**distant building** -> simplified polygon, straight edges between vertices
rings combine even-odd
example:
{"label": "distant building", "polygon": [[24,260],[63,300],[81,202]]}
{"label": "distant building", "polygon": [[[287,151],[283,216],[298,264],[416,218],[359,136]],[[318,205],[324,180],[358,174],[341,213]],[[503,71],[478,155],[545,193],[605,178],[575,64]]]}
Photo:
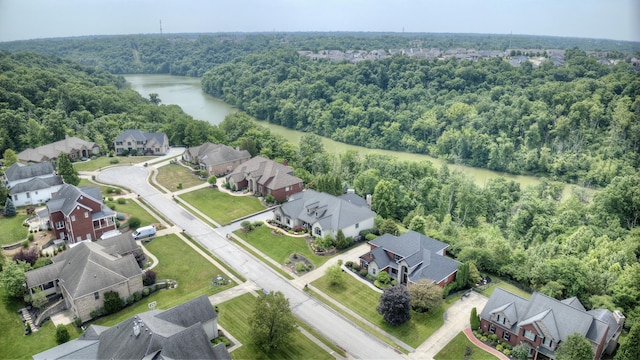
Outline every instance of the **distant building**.
{"label": "distant building", "polygon": [[199,165],[202,170],[206,170],[208,175],[222,176],[231,172],[240,165],[248,161],[251,157],[250,153],[246,150],[240,150],[221,144],[214,144],[209,141],[199,146],[189,148],[182,155],[183,160],[190,163]]}
{"label": "distant building", "polygon": [[3,181],[15,206],[19,206],[34,205],[44,203],[51,199],[54,194],[60,189],[63,184],[62,178],[56,174],[54,167],[50,162],[43,162],[26,165],[19,163],[14,164],[8,168],[3,176]]}
{"label": "distant building", "polygon": [[60,153],[64,153],[72,160],[87,158],[100,153],[100,146],[93,142],[86,141],[76,137],[69,137],[62,140],[35,148],[29,148],[17,154],[18,160],[25,163],[32,162],[37,163],[47,161],[55,161]]}
{"label": "distant building", "polygon": [[169,141],[167,135],[164,133],[148,133],[137,130],[126,130],[114,140],[114,146],[116,154],[119,155],[136,153],[138,155],[165,155],[169,150]]}
{"label": "distant building", "polygon": [[244,189],[264,195],[271,195],[279,202],[286,201],[289,196],[303,190],[303,180],[293,175],[293,169],[290,167],[265,158],[260,156],[256,156],[237,167],[234,171],[227,175],[226,180],[231,184],[232,188],[239,190]]}

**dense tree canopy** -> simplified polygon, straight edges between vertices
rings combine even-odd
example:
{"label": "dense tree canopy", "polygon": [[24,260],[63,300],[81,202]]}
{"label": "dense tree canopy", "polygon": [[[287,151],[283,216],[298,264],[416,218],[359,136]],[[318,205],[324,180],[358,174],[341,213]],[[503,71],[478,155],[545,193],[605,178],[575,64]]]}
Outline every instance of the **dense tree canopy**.
{"label": "dense tree canopy", "polygon": [[251,333],[252,343],[265,353],[269,353],[277,349],[288,341],[291,335],[295,330],[295,319],[290,309],[288,299],[280,292],[272,292],[268,294],[259,296],[256,301],[255,309],[250,319]]}

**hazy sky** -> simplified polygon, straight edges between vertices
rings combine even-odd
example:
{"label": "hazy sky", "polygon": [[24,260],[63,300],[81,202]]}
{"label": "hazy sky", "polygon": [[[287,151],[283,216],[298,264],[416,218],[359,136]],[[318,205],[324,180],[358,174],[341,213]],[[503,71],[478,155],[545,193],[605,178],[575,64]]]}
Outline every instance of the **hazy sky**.
{"label": "hazy sky", "polygon": [[164,33],[203,32],[319,31],[351,31],[430,32],[516,34],[528,34],[579,37],[640,41],[640,0],[228,0],[224,1],[214,0],[0,0],[0,41],[40,38],[89,35],[158,33],[160,19]]}

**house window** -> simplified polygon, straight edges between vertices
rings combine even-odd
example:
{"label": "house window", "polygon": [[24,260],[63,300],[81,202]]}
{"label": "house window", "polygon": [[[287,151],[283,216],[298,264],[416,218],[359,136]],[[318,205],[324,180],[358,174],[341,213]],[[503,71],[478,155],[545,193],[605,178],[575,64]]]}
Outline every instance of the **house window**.
{"label": "house window", "polygon": [[71,217],[71,221],[74,222],[75,222],[76,218],[75,219],[75,215],[72,215]]}
{"label": "house window", "polygon": [[542,344],[549,348],[551,348],[553,343],[553,341],[552,339],[548,339],[545,337],[543,337],[542,342]]}
{"label": "house window", "polygon": [[399,261],[402,257],[400,255],[396,254],[394,254],[394,259],[395,261]]}
{"label": "house window", "polygon": [[90,233],[87,233],[86,236],[87,240],[91,241],[91,237],[92,238]]}
{"label": "house window", "polygon": [[372,269],[372,274],[375,275],[376,275],[376,269],[374,269],[376,268]]}
{"label": "house window", "polygon": [[392,268],[391,271],[392,274],[397,274],[397,269]]}
{"label": "house window", "polygon": [[84,217],[87,218],[89,217],[89,214],[86,210],[84,213]]}
{"label": "house window", "polygon": [[506,332],[504,332],[503,335],[503,339],[506,341],[510,341],[510,333]]}
{"label": "house window", "polygon": [[155,152],[160,152],[160,149],[159,148],[155,148]]}
{"label": "house window", "polygon": [[281,222],[281,217],[278,213],[275,217],[275,220],[279,222]]}
{"label": "house window", "polygon": [[359,223],[356,223],[355,226],[356,229],[360,228],[359,227]]}
{"label": "house window", "polygon": [[314,230],[314,234],[318,236],[322,236],[322,230],[319,228],[315,228]]}
{"label": "house window", "polygon": [[35,194],[38,195],[38,191],[35,191]]}
{"label": "house window", "polygon": [[26,198],[30,198],[30,193],[28,192],[26,192]]}
{"label": "house window", "polygon": [[100,296],[99,293],[100,292],[95,292],[94,295],[94,299],[98,300]]}
{"label": "house window", "polygon": [[17,201],[18,199],[18,195],[14,195],[14,201]]}
{"label": "house window", "polygon": [[535,341],[536,339],[536,334],[530,331],[525,329],[524,332],[524,337],[532,341]]}
{"label": "house window", "polygon": [[115,143],[117,144],[115,145],[121,145],[124,143],[120,141]]}
{"label": "house window", "polygon": [[286,186],[285,188],[285,192],[286,190],[287,192],[290,191],[290,187],[288,186]]}
{"label": "house window", "polygon": [[492,324],[491,323],[489,330],[489,332],[493,333],[494,335],[496,331],[496,327]]}
{"label": "house window", "polygon": [[46,290],[54,287],[54,285],[53,281],[51,281],[43,285],[43,290]]}
{"label": "house window", "polygon": [[64,223],[63,221],[59,221],[55,223],[56,229],[60,229],[64,228]]}

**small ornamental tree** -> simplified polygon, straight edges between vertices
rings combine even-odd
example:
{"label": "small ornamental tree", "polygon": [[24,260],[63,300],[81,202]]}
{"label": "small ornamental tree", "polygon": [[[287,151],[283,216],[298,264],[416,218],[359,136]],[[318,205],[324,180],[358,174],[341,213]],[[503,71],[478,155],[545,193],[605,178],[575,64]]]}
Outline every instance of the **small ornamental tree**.
{"label": "small ornamental tree", "polygon": [[118,293],[114,291],[104,292],[104,309],[106,314],[110,314],[114,313],[118,311],[124,307],[124,301],[120,297]]}
{"label": "small ornamental tree", "polygon": [[135,217],[131,217],[128,222],[130,230],[131,229],[136,229],[141,226],[141,221],[139,218]]}
{"label": "small ornamental tree", "polygon": [[56,341],[58,344],[62,344],[68,342],[70,339],[70,335],[67,329],[64,325],[59,325],[61,326],[56,326]]}
{"label": "small ornamental tree", "polygon": [[443,301],[443,289],[432,281],[427,279],[420,279],[418,282],[409,284],[408,289],[411,299],[411,305],[413,309],[419,312],[425,312],[429,310],[435,309],[442,305]]}
{"label": "small ornamental tree", "polygon": [[209,175],[207,182],[211,185],[216,185],[217,181],[217,177],[215,175],[211,175],[210,177]]}
{"label": "small ornamental tree", "polygon": [[48,302],[48,300],[45,293],[39,288],[35,288],[34,292],[31,296],[31,305],[39,309],[43,309],[43,308]]}
{"label": "small ornamental tree", "polygon": [[477,311],[476,307],[473,307],[471,311],[470,320],[470,326],[472,330],[475,330],[480,328],[480,319],[477,313]]}
{"label": "small ornamental tree", "polygon": [[3,214],[6,217],[15,217],[17,213],[16,210],[15,206],[13,202],[10,197],[7,197],[5,203]]}
{"label": "small ornamental tree", "polygon": [[329,280],[331,286],[340,286],[344,283],[344,279],[342,270],[339,264],[337,263],[327,268],[326,273],[327,277]]}
{"label": "small ornamental tree", "polygon": [[240,224],[243,231],[243,232],[247,233],[250,232],[253,228],[253,227],[250,221],[246,220],[245,220],[240,223],[242,224]]}
{"label": "small ornamental tree", "polygon": [[513,347],[513,348],[511,352],[511,356],[517,360],[527,360],[529,351],[528,347],[525,345],[520,345]]}
{"label": "small ornamental tree", "polygon": [[13,260],[16,261],[23,261],[27,263],[32,266],[34,266],[37,261],[39,257],[39,255],[38,251],[35,246],[27,249],[24,248],[19,250],[15,255],[14,253]]}
{"label": "small ornamental tree", "polygon": [[146,270],[144,273],[143,285],[147,286],[155,284],[156,280],[156,275],[157,275],[155,271],[148,269],[150,270]]}
{"label": "small ornamental tree", "polygon": [[380,298],[380,303],[377,308],[377,312],[382,315],[385,321],[391,325],[396,326],[404,323],[411,319],[410,306],[410,296],[407,288],[403,285],[396,285],[390,287],[384,291]]}

